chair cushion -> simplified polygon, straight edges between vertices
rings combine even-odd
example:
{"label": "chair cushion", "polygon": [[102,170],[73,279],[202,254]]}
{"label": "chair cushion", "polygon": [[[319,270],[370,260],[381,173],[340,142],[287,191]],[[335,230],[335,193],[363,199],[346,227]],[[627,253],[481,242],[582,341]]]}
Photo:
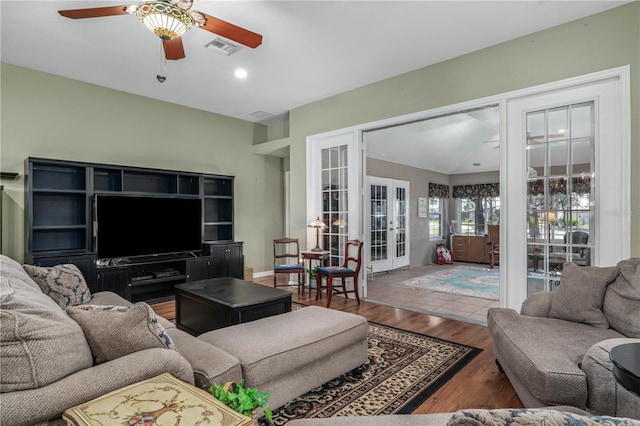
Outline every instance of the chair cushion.
{"label": "chair cushion", "polygon": [[97,364],[112,360],[137,351],[152,348],[162,348],[175,349],[174,344],[152,309],[148,304],[141,302],[131,306],[115,306],[85,305],[67,308],[67,313],[82,327]]}
{"label": "chair cushion", "polygon": [[275,265],[274,268],[275,271],[297,271],[304,272],[304,266],[299,264],[295,265],[290,265],[284,264],[282,265]]}
{"label": "chair cushion", "polygon": [[31,265],[23,265],[24,269],[31,278],[35,281],[42,291],[42,292],[50,297],[63,309],[70,306],[74,306],[91,301],[91,293],[81,272],[74,264],[63,264],[52,267],[42,267]]}
{"label": "chair cushion", "polygon": [[329,267],[321,267],[317,270],[324,274],[353,274],[354,272],[355,271],[349,268],[337,266],[333,266]]}
{"label": "chair cushion", "polygon": [[604,300],[603,311],[611,327],[628,337],[640,338],[640,258],[636,257],[618,262],[620,274],[613,283],[608,286]]}
{"label": "chair cushion", "polygon": [[619,273],[619,267],[601,267],[579,266],[573,263],[564,263],[560,286],[559,290],[555,293],[551,303],[549,317],[584,323],[601,328],[609,328],[609,324],[602,310],[606,288],[609,284],[615,280]]}

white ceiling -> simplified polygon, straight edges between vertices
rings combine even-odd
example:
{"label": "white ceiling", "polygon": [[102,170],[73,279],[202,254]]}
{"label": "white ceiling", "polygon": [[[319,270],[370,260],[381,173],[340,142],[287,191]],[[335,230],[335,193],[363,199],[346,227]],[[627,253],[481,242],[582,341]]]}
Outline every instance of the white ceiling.
{"label": "white ceiling", "polygon": [[[373,1],[196,1],[193,8],[264,35],[263,44],[254,50],[245,47],[229,57],[205,49],[204,45],[216,36],[197,27],[183,36],[186,59],[162,63],[161,42],[131,15],[75,20],[64,18],[55,12],[60,9],[109,6],[129,3],[117,1],[54,1],[2,0],[0,4],[1,20],[1,58],[3,62],[50,73],[110,88],[254,122],[268,122],[285,116],[293,108],[349,90],[621,5],[627,1]],[[250,75],[244,80],[237,80],[233,74],[237,67],[245,68]],[[271,118],[251,117],[258,111],[269,113]],[[156,74],[166,75],[166,83],[158,83]]]}
{"label": "white ceiling", "polygon": [[449,175],[456,174],[486,172],[499,170],[499,135],[500,111],[498,106],[489,106],[480,109],[450,114],[420,121],[368,132],[365,136],[368,157],[437,172]]}

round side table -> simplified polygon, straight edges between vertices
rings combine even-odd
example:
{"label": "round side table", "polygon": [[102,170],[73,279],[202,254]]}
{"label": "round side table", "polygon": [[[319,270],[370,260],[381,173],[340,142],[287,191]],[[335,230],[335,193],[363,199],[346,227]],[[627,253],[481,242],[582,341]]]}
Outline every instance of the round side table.
{"label": "round side table", "polygon": [[640,396],[640,343],[629,343],[613,347],[610,352],[610,358],[613,364],[613,374],[617,382],[621,384],[626,389]]}

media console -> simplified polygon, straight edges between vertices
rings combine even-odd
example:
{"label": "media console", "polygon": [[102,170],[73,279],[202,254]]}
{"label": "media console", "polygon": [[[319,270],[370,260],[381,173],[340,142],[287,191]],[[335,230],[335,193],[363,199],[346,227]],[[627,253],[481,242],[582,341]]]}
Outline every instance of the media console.
{"label": "media console", "polygon": [[[228,277],[243,279],[244,265],[241,242],[227,243],[212,244],[215,249],[207,249],[200,255],[156,256],[111,262],[98,262],[96,291],[112,291],[133,302],[144,301],[148,303],[156,303],[169,300],[174,298],[174,285],[213,278]],[[236,253],[230,257],[228,253]]]}
{"label": "media console", "polygon": [[101,291],[112,291],[133,302],[144,301],[150,303],[154,303],[171,299],[174,295],[174,285],[197,280],[208,279],[210,275],[211,257],[196,257],[190,256],[167,256],[136,259],[132,261],[109,263],[97,267],[97,284]]}

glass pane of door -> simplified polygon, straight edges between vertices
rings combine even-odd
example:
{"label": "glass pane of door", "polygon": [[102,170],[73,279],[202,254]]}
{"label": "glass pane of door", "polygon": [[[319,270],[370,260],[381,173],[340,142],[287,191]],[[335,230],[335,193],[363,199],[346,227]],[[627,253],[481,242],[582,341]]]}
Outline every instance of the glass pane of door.
{"label": "glass pane of door", "polygon": [[395,209],[394,208],[395,218],[394,222],[395,224],[395,234],[396,238],[395,243],[396,252],[395,257],[402,257],[406,255],[407,247],[406,248],[407,225],[407,211],[406,206],[407,202],[406,195],[406,188],[396,188]]}
{"label": "glass pane of door", "polygon": [[328,148],[321,151],[322,198],[323,196],[322,219],[327,226],[323,235],[323,248],[329,252],[329,264],[334,267],[343,264],[344,250],[348,234],[348,157],[347,144]]}
{"label": "glass pane of door", "polygon": [[388,202],[387,189],[387,185],[371,185],[370,216],[370,257],[371,261],[379,261],[387,259],[387,224],[388,220],[387,213]]}
{"label": "glass pane of door", "polygon": [[527,113],[527,199],[528,207],[527,228],[528,232],[527,245],[527,293],[558,290],[564,262],[570,261],[583,266],[591,265],[591,249],[594,245],[593,236],[595,207],[593,201],[594,155],[595,147],[593,101]]}

